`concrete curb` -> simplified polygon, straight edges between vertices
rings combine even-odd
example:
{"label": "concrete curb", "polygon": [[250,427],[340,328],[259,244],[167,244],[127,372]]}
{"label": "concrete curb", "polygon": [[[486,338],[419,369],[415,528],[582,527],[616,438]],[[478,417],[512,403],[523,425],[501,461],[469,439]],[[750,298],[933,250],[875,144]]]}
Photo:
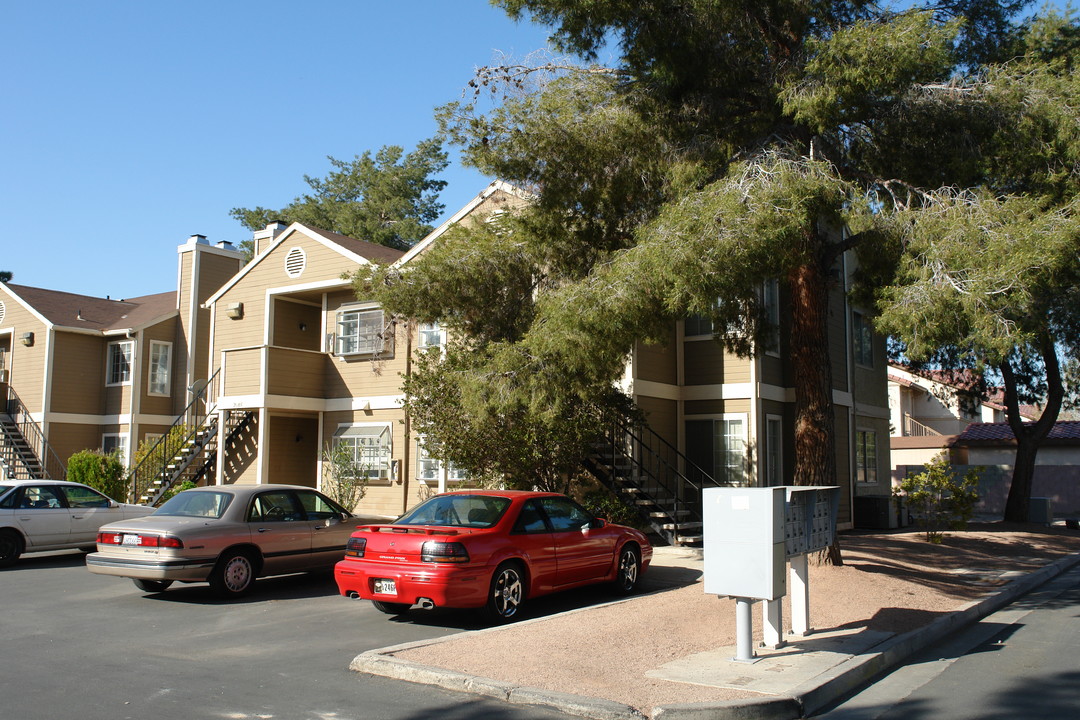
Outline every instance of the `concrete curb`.
{"label": "concrete curb", "polygon": [[[923,627],[888,639],[871,652],[855,656],[824,672],[785,695],[720,702],[676,704],[655,707],[651,714],[652,720],[797,720],[823,708],[878,675],[901,664],[906,658],[948,634],[991,614],[1036,587],[1080,564],[1080,553],[1063,558],[1014,580],[995,594],[973,602]],[[631,706],[613,701],[516,685],[396,658],[393,653],[443,642],[455,636],[414,642],[366,651],[355,657],[349,667],[353,671],[441,687],[448,690],[478,694],[516,704],[541,706],[592,720],[643,720],[646,716]],[[498,631],[497,627],[478,632]],[[538,618],[527,622],[537,622],[548,618]]]}

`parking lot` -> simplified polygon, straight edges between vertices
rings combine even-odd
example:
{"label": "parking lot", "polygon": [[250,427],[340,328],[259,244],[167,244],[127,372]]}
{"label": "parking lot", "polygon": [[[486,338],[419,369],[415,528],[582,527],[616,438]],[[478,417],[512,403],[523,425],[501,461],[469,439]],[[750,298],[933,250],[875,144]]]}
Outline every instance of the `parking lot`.
{"label": "parking lot", "polygon": [[[90,720],[223,718],[228,720],[305,719],[322,720],[446,718],[562,718],[560,714],[349,672],[348,662],[363,650],[445,635],[478,626],[470,613],[413,613],[402,621],[379,613],[366,602],[342,599],[329,576],[294,576],[259,580],[251,595],[239,601],[219,602],[204,584],[175,586],[159,596],[142,593],[128,580],[91,574],[84,568],[85,554],[76,551],[26,555],[11,567],[0,571],[0,717],[23,720],[76,718]],[[538,613],[557,612],[564,604],[577,605],[603,600],[584,591],[538,605]]]}

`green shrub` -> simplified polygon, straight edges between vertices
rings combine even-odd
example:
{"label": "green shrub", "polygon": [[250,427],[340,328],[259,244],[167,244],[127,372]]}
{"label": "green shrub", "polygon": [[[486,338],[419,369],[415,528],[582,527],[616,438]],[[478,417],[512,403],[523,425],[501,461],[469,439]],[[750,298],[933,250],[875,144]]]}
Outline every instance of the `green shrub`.
{"label": "green shrub", "polygon": [[902,499],[926,535],[926,540],[933,543],[941,543],[945,529],[959,530],[964,528],[973,515],[978,498],[977,488],[981,468],[972,468],[959,480],[943,452],[926,465],[923,472],[905,478],[894,493],[898,499]]}
{"label": "green shrub", "polygon": [[155,506],[160,506],[177,494],[185,490],[191,489],[196,487],[195,483],[189,480],[184,481],[174,485],[166,490],[158,500]]}
{"label": "green shrub", "polygon": [[116,454],[105,454],[97,450],[84,450],[73,454],[67,461],[67,480],[84,484],[98,490],[113,499],[122,502],[127,501],[130,485],[126,471]]}

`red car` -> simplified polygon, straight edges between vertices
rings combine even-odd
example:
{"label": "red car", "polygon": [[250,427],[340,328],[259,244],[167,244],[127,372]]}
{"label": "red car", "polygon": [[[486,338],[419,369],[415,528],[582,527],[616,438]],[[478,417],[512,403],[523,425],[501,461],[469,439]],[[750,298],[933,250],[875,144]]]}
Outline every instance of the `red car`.
{"label": "red car", "polygon": [[599,582],[612,582],[619,593],[630,593],[651,561],[652,547],[642,532],[597,518],[564,495],[543,492],[475,490],[440,494],[420,504],[392,524],[360,526],[348,541],[345,558],[335,566],[335,578],[341,595],[371,600],[377,609],[390,614],[401,614],[413,607],[484,608],[496,621],[513,619],[525,600],[557,591]]}

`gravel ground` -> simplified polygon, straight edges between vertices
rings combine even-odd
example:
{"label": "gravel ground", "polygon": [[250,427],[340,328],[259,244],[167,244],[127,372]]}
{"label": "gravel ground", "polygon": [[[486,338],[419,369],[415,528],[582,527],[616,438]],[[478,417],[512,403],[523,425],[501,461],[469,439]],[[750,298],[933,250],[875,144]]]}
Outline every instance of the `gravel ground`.
{"label": "gravel ground", "polygon": [[[603,698],[631,705],[646,714],[659,705],[753,697],[754,693],[647,678],[644,673],[673,660],[735,644],[734,600],[705,594],[699,582],[611,604],[481,632],[465,632],[438,643],[397,653],[400,658],[520,685]],[[1080,552],[1080,533],[1057,528],[1041,530],[995,523],[949,534],[941,545],[929,544],[916,531],[882,534],[849,533],[842,536],[843,567],[810,566],[811,625],[814,630],[861,629],[898,633],[920,627],[1009,582],[1018,573],[1029,572],[1067,554]],[[754,607],[755,639],[761,639],[760,612]],[[783,618],[791,618],[786,597]]]}

